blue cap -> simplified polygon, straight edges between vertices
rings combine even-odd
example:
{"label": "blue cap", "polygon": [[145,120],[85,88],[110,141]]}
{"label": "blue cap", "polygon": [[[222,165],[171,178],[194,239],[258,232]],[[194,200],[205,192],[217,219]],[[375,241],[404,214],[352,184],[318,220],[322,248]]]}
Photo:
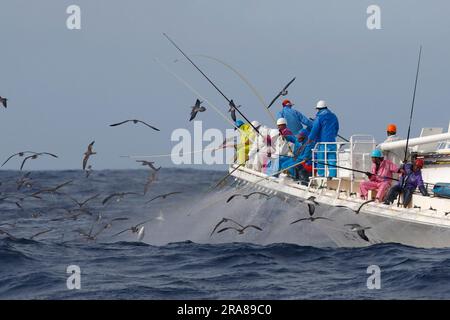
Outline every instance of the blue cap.
{"label": "blue cap", "polygon": [[235,123],[236,127],[238,127],[238,128],[244,124],[244,121],[243,121],[239,119],[239,121],[238,119]]}
{"label": "blue cap", "polygon": [[382,158],[383,157],[382,152],[378,149],[376,149],[372,151],[371,156],[372,157],[378,158]]}

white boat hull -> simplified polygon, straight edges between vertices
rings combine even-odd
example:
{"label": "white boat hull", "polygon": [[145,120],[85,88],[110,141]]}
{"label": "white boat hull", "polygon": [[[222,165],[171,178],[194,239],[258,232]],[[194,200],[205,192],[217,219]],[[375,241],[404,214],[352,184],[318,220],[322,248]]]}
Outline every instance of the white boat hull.
{"label": "white boat hull", "polygon": [[[450,211],[450,199],[444,199],[415,196],[414,203],[421,208],[399,208],[395,205],[389,206],[382,204],[369,203],[362,208],[358,215],[352,210],[337,206],[344,206],[357,209],[363,201],[354,196],[350,197],[343,194],[337,195],[336,191],[325,189],[315,189],[297,184],[291,180],[285,181],[275,178],[269,178],[262,174],[246,168],[240,168],[231,174],[241,181],[257,188],[261,188],[267,192],[276,193],[278,197],[283,197],[303,200],[313,196],[319,204],[314,215],[331,219],[332,221],[326,220],[306,221],[292,225],[304,231],[312,226],[335,245],[341,247],[365,246],[377,243],[399,243],[410,246],[426,248],[435,248],[450,247],[450,215],[446,216],[446,212]],[[347,224],[358,224],[364,227],[371,227],[364,232],[370,241],[363,240],[356,232],[352,232]],[[291,236],[287,239],[280,237],[279,241],[304,245]]]}

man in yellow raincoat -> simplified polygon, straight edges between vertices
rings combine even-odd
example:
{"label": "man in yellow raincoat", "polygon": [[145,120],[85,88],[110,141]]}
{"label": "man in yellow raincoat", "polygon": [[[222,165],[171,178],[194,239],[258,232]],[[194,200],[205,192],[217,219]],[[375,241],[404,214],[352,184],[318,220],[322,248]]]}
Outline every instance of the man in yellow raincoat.
{"label": "man in yellow raincoat", "polygon": [[237,120],[236,122],[236,126],[239,130],[240,136],[240,140],[237,146],[237,164],[239,164],[244,165],[248,159],[248,156],[250,148],[250,141],[254,140],[253,139],[253,136],[255,133],[253,129],[250,124],[246,124],[241,120]]}

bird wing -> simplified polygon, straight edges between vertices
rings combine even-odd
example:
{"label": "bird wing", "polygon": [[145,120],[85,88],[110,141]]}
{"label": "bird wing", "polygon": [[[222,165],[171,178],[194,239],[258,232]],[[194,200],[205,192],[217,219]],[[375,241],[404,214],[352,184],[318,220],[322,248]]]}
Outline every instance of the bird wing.
{"label": "bird wing", "polygon": [[97,194],[91,197],[80,203],[80,206],[82,206],[86,204],[86,203],[95,199],[99,197],[100,195],[100,193]]}
{"label": "bird wing", "polygon": [[196,108],[200,107],[201,103],[202,102],[198,99],[196,99],[195,106]]}
{"label": "bird wing", "polygon": [[88,160],[90,156],[89,153],[86,153],[83,159],[83,163],[82,166],[83,170],[85,170],[87,165]]}
{"label": "bird wing", "polygon": [[228,198],[226,202],[228,203],[229,202],[234,198],[238,196],[243,196],[239,194],[234,194],[236,195],[232,195],[232,196]]}
{"label": "bird wing", "polygon": [[227,222],[228,221],[233,222],[234,223],[240,227],[240,228],[244,228],[245,227],[236,221],[230,218],[225,218]]}
{"label": "bird wing", "polygon": [[360,205],[360,207],[355,211],[358,215],[359,213],[362,208],[362,207],[371,202],[373,202],[376,200],[374,199],[372,200],[370,200],[366,201]]}
{"label": "bird wing", "polygon": [[291,225],[296,223],[299,222],[307,220],[310,220],[310,218],[302,218],[297,220],[296,220],[290,223]]}
{"label": "bird wing", "polygon": [[161,130],[157,128],[153,126],[152,126],[145,122],[140,120],[137,121],[147,126],[156,131],[160,131]]}
{"label": "bird wing", "polygon": [[121,125],[128,122],[133,121],[131,120],[127,120],[117,123],[116,123],[109,125],[112,127]]}
{"label": "bird wing", "polygon": [[247,195],[248,197],[255,194],[259,194],[267,197],[271,197],[267,194],[262,192],[256,191],[257,192],[253,192]]}
{"label": "bird wing", "polygon": [[370,241],[366,234],[365,235],[365,230],[358,230],[357,233],[360,237],[362,239],[368,242],[370,242]]}
{"label": "bird wing", "polygon": [[20,154],[21,153],[17,153],[15,154],[14,154],[7,158],[1,166],[2,167],[11,159],[16,156]]}
{"label": "bird wing", "polygon": [[159,195],[155,197],[146,202],[147,203],[148,203],[161,197],[163,196],[161,195]]}
{"label": "bird wing", "polygon": [[22,162],[20,169],[21,170],[22,170],[25,163],[28,159],[34,156],[35,155],[33,155],[25,157],[23,161]]}
{"label": "bird wing", "polygon": [[239,232],[241,231],[234,227],[226,227],[222,229],[216,232],[219,233],[220,233],[230,229],[231,229],[235,230]]}
{"label": "bird wing", "polygon": [[39,153],[39,155],[48,155],[55,158],[58,158],[58,156],[54,154],[47,152],[41,152],[43,153]]}
{"label": "bird wing", "polygon": [[263,231],[262,228],[259,227],[254,225],[249,225],[245,226],[242,230],[243,231],[247,229],[248,228],[254,228],[260,231]]}
{"label": "bird wing", "polygon": [[111,194],[105,198],[102,202],[103,206],[104,205],[112,198],[116,196],[118,196],[118,194],[116,193],[112,193],[114,194]]}
{"label": "bird wing", "polygon": [[112,236],[113,237],[117,236],[127,231],[131,230],[131,228],[127,228],[127,229],[121,231],[117,233]]}
{"label": "bird wing", "polygon": [[310,203],[306,204],[308,205],[308,209],[310,216],[313,216],[315,212],[315,205]]}
{"label": "bird wing", "polygon": [[35,234],[30,237],[29,239],[32,240],[37,237],[43,234],[47,233],[51,231],[53,231],[53,229],[47,229],[49,230],[42,231]]}
{"label": "bird wing", "polygon": [[148,219],[144,221],[137,224],[136,223],[136,227],[138,227],[151,221],[155,219],[153,218],[149,219]]}
{"label": "bird wing", "polygon": [[210,237],[211,237],[218,227],[223,223],[227,221],[227,219],[223,218],[222,219],[222,220],[217,223],[213,229],[210,235]]}
{"label": "bird wing", "polygon": [[332,219],[324,217],[318,217],[314,219],[317,220],[321,219],[325,220],[334,221]]}
{"label": "bird wing", "polygon": [[196,117],[197,111],[193,111],[195,110],[197,110],[193,108],[193,110],[191,112],[191,116],[189,120],[190,121],[191,121]]}

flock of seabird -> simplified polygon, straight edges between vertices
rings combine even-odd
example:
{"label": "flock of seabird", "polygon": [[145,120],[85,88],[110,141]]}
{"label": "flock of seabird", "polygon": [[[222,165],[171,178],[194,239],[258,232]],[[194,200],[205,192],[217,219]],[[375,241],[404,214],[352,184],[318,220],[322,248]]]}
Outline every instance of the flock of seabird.
{"label": "flock of seabird", "polygon": [[[101,197],[100,193],[89,196],[85,199],[79,200],[68,194],[59,190],[73,183],[72,179],[54,187],[40,189],[29,194],[4,194],[0,192],[0,203],[13,203],[19,208],[23,210],[22,202],[30,198],[42,200],[45,194],[65,196],[74,203],[75,208],[63,208],[67,214],[65,216],[53,219],[50,221],[75,220],[84,215],[93,216],[88,204]],[[126,217],[117,217],[104,223],[100,212],[88,232],[80,229],[75,230],[82,238],[92,241],[97,240],[98,236],[111,227],[115,223],[130,220]],[[246,230],[251,229],[262,231],[261,227],[254,225],[244,225],[230,218],[222,218],[214,227],[210,235],[232,230],[242,235]],[[19,170],[23,170],[27,160],[34,160],[42,156],[58,158],[56,154],[48,152],[22,151],[10,156],[3,162],[2,167],[15,157],[23,158]],[[299,202],[306,204],[308,208],[309,217],[297,219],[289,224],[294,224],[305,221],[313,222],[317,220],[324,220],[333,221],[332,219],[314,216],[316,207],[320,204],[312,196]],[[112,237],[118,236],[128,231],[136,235],[138,240],[142,240],[145,234],[145,224],[153,220],[164,220],[162,211],[158,217],[145,220],[116,233]],[[156,167],[154,162],[143,160],[135,161],[150,169],[149,175],[144,185],[143,197],[145,196],[153,182],[157,179],[157,175],[161,167]],[[82,168],[88,179],[92,171],[92,167],[89,163],[90,157],[97,154],[94,150],[94,140],[87,147],[82,160]],[[141,196],[142,194],[135,192],[114,192],[104,197],[101,202],[103,206],[114,200],[118,202],[127,196]],[[31,172],[27,172],[16,181],[18,193],[23,188],[32,189],[34,182]],[[226,200],[227,204],[237,197],[248,199],[255,194],[270,200],[274,196],[258,191],[245,194],[235,193]],[[351,232],[356,232],[360,238],[366,241],[370,241],[364,231],[371,227],[364,227],[357,224],[345,224]],[[143,120],[131,119],[109,125],[115,127],[128,123],[141,124],[155,131],[161,131]],[[198,98],[191,110],[190,122],[194,119],[198,113],[207,110]],[[8,229],[14,228],[15,224],[3,223],[0,230],[0,235],[5,235],[11,239],[15,239]],[[164,199],[182,192],[176,191],[156,196],[146,201],[147,204],[158,199]],[[229,106],[231,117],[235,120],[236,116],[235,112],[237,107],[231,99]],[[53,228],[41,231],[29,237],[30,240],[55,230]],[[356,210],[345,206],[336,206],[346,208],[358,214],[363,206],[372,201],[372,199],[361,204]],[[0,96],[0,102],[6,109],[8,99]],[[39,213],[33,213],[32,217],[37,218],[43,214]],[[230,224],[218,230],[219,226],[225,223]],[[3,230],[7,227],[8,231]]]}
{"label": "flock of seabird", "polygon": [[[77,220],[83,216],[95,217],[89,230],[87,231],[79,229],[73,231],[86,240],[94,241],[97,240],[98,236],[114,225],[131,219],[127,217],[117,217],[105,222],[101,213],[94,215],[93,210],[90,205],[97,201],[106,208],[111,202],[120,202],[124,197],[131,196],[145,196],[149,190],[153,182],[157,180],[157,175],[161,167],[157,167],[154,162],[143,160],[135,160],[142,165],[149,168],[149,175],[144,185],[143,193],[131,192],[115,192],[105,195],[101,199],[102,193],[92,194],[83,199],[78,199],[67,192],[64,188],[74,182],[73,180],[66,181],[56,186],[46,187],[42,187],[38,181],[36,181],[31,172],[27,172],[20,177],[15,182],[17,186],[15,193],[5,193],[0,190],[0,204],[15,204],[20,210],[24,210],[24,203],[28,200],[45,200],[47,196],[58,196],[65,197],[70,200],[73,206],[61,205],[61,207],[49,208],[47,210],[58,210],[66,213],[48,221],[54,221]],[[58,158],[56,154],[49,152],[21,151],[11,155],[2,163],[1,167],[16,158],[22,158],[19,169],[22,171],[30,160],[34,160],[41,157]],[[132,234],[136,234],[139,241],[144,237],[145,233],[144,225],[153,220],[157,220],[162,221],[164,218],[162,210],[158,216],[141,222],[113,235],[113,237],[117,236],[130,230]],[[98,154],[94,150],[95,141],[92,141],[88,146],[82,157],[82,168],[88,179],[93,170],[92,166],[89,162],[92,156]],[[13,235],[16,227],[16,223],[0,223],[0,234],[14,240],[18,238]],[[155,131],[161,130],[142,120],[134,119],[130,119],[109,125],[115,127],[128,123],[141,124]],[[182,193],[178,191],[174,191],[156,196],[145,202],[147,204],[158,199],[162,199]],[[58,228],[50,228],[52,229],[43,230],[26,238],[31,240],[40,237]],[[41,211],[33,210],[31,217],[37,219],[43,216]],[[0,96],[0,102],[6,109],[8,99]],[[199,112],[205,111],[200,108]]]}

